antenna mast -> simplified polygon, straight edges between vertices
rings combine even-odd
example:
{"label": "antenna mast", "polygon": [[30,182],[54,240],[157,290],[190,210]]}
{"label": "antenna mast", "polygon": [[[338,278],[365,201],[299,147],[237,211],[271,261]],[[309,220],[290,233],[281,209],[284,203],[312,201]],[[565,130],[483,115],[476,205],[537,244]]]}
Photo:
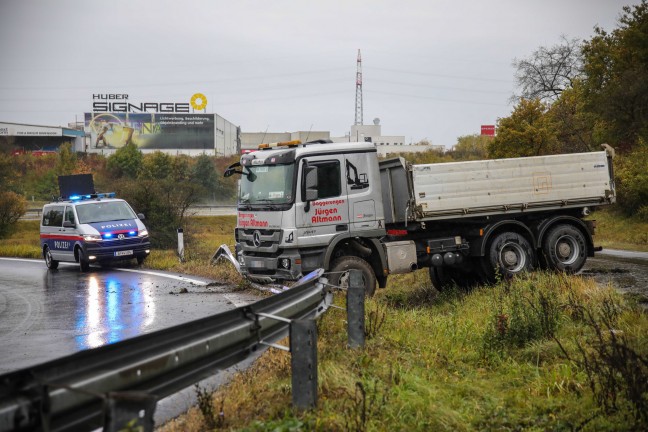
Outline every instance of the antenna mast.
{"label": "antenna mast", "polygon": [[355,125],[363,125],[363,107],[362,84],[362,63],[360,49],[358,49],[357,63],[356,84],[356,90],[355,113]]}

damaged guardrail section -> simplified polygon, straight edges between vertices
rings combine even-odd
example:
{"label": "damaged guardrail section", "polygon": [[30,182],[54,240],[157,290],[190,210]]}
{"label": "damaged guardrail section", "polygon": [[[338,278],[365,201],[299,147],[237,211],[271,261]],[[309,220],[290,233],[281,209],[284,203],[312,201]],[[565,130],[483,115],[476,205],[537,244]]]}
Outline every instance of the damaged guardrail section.
{"label": "damaged guardrail section", "polygon": [[[285,336],[290,328],[291,352],[304,351],[304,347],[316,345],[316,329],[313,318],[325,311],[332,301],[322,269],[305,277],[291,288],[251,305],[117,343],[86,351],[0,376],[0,431],[43,430],[47,431],[90,430],[102,427],[106,430],[120,430],[130,421],[146,430],[153,430],[153,414],[157,400],[172,394],[244,359],[262,345],[277,346],[273,343]],[[313,404],[313,398],[307,394],[305,398],[293,398],[293,403],[304,408]],[[312,389],[313,375],[307,372],[306,387]],[[309,367],[316,370],[316,350],[315,361]],[[314,382],[316,392],[317,378],[315,371]]]}

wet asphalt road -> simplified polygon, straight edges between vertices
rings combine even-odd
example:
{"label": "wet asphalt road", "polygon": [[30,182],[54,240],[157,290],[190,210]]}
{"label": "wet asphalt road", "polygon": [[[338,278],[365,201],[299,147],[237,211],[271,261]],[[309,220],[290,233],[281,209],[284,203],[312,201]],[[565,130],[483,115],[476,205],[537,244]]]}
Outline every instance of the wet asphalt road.
{"label": "wet asphalt road", "polygon": [[644,308],[648,309],[648,252],[637,252],[614,250],[604,250],[596,254],[595,258],[588,258],[586,265],[580,274],[585,277],[589,277],[593,278],[600,284],[605,285],[609,284],[621,292],[634,294],[637,300]]}
{"label": "wet asphalt road", "polygon": [[[0,374],[37,364],[86,349],[93,348],[214,314],[257,300],[249,294],[231,293],[226,287],[209,286],[205,280],[158,272],[141,271],[135,266],[119,269],[92,266],[90,273],[80,273],[77,266],[61,264],[58,271],[49,271],[41,260],[0,259]],[[644,305],[648,308],[648,253],[638,253],[606,250],[589,259],[581,275],[593,278],[602,284],[611,284],[619,290],[636,294]]]}
{"label": "wet asphalt road", "polygon": [[48,361],[86,349],[97,347],[225,311],[258,300],[255,296],[241,293],[231,293],[226,287],[210,285],[200,278],[189,278],[168,273],[140,271],[135,265],[121,269],[92,266],[89,273],[81,273],[77,266],[61,264],[57,271],[48,270],[42,260],[17,260],[0,258],[0,374]]}

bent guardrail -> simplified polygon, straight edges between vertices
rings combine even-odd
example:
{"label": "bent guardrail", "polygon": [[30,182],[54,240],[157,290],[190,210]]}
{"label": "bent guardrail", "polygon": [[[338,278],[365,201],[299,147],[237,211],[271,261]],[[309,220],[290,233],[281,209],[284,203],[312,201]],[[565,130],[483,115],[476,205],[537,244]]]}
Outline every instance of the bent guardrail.
{"label": "bent guardrail", "polygon": [[[291,331],[291,352],[303,352],[310,363],[310,375],[306,383],[301,382],[306,396],[293,397],[293,403],[304,408],[313,405],[313,366],[315,393],[317,384],[316,365],[305,346],[312,346],[316,331],[313,322],[304,324],[303,319],[317,316],[325,311],[333,300],[321,269],[306,276],[291,288],[251,305],[110,345],[85,351],[46,363],[0,376],[0,431],[43,430],[47,431],[92,430],[103,426],[107,430],[120,430],[130,420],[135,419],[146,431],[152,428],[156,401],[180,390],[216,372],[239,362],[263,345],[278,346],[272,343],[284,336],[289,327]],[[304,360],[293,360],[303,365]]]}

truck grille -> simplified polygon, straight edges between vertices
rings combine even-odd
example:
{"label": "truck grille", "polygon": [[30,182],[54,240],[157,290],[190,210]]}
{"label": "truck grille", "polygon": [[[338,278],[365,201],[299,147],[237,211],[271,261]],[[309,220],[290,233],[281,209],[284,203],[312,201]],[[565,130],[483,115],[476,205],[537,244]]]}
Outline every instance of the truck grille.
{"label": "truck grille", "polygon": [[272,230],[238,229],[238,240],[240,245],[244,251],[254,251],[268,253],[275,253],[278,249],[282,236],[282,230]]}

